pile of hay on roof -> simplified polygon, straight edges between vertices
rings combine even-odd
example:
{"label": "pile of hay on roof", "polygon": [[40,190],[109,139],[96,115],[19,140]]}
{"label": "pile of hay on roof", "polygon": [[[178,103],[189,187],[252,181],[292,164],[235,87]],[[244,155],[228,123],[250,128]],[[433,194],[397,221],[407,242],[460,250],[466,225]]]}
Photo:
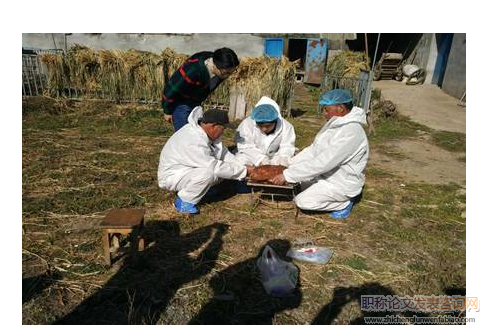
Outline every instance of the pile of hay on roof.
{"label": "pile of hay on roof", "polygon": [[369,58],[366,53],[362,52],[344,51],[332,58],[327,65],[326,70],[326,74],[333,76],[344,77],[359,77],[361,70],[370,70],[369,62],[370,62]]}
{"label": "pile of hay on roof", "polygon": [[[48,94],[55,97],[62,96],[63,91],[74,89],[82,95],[117,100],[131,100],[160,101],[162,92],[169,78],[182,64],[189,56],[180,54],[168,48],[159,54],[131,49],[127,51],[115,50],[93,50],[85,46],[75,45],[65,54],[46,54],[41,56],[41,60],[46,64],[49,72]],[[285,57],[278,59],[263,56],[256,58],[243,58],[236,72],[220,85],[211,95],[207,103],[229,105],[229,97],[232,91],[239,91],[245,95],[248,108],[252,108],[261,97],[265,95],[274,98],[283,109],[289,108],[294,84],[297,62],[291,62]]]}

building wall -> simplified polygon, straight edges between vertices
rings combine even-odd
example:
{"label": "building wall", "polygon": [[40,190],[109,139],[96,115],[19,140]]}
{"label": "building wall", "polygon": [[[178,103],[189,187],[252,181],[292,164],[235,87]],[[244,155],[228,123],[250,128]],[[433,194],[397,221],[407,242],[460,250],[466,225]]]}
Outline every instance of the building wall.
{"label": "building wall", "polygon": [[22,46],[46,49],[58,48],[63,49],[68,48],[74,44],[81,44],[96,49],[116,49],[127,50],[131,48],[148,51],[155,53],[159,53],[167,47],[171,48],[177,52],[189,55],[201,51],[211,51],[221,47],[228,47],[234,50],[240,57],[251,56],[261,56],[264,52],[264,40],[262,37],[253,35],[248,33],[236,34],[225,33],[217,34],[212,33],[208,34],[199,33],[189,34],[130,34],[108,33],[97,34],[75,33],[65,36],[65,34],[35,33],[24,33],[22,36]]}
{"label": "building wall", "polygon": [[435,37],[435,33],[430,33],[428,34],[424,34],[424,38],[426,38],[427,46],[423,48],[423,55],[421,63],[415,63],[426,70],[426,76],[425,83],[431,84],[433,77],[438,55],[437,42]]}
{"label": "building wall", "polygon": [[466,89],[466,33],[455,33],[453,37],[451,48],[448,59],[445,73],[442,85],[442,89],[447,93],[457,98],[461,98]]}
{"label": "building wall", "polygon": [[431,45],[432,40],[433,38],[433,34],[429,33],[424,33],[421,38],[416,47],[416,51],[415,58],[413,62],[413,63],[421,68],[427,68],[427,64],[428,64]]}

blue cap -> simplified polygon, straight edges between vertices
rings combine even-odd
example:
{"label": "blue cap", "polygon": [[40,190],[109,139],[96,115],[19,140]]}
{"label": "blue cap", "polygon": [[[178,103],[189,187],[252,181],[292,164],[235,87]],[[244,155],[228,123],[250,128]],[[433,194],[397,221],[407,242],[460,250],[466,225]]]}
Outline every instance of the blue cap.
{"label": "blue cap", "polygon": [[269,104],[261,104],[256,107],[252,110],[251,117],[255,122],[260,123],[275,122],[278,118],[278,112],[275,107]]}
{"label": "blue cap", "polygon": [[319,100],[319,105],[328,106],[348,103],[353,101],[353,98],[351,94],[348,90],[339,89],[336,89],[328,91],[322,95],[321,96]]}

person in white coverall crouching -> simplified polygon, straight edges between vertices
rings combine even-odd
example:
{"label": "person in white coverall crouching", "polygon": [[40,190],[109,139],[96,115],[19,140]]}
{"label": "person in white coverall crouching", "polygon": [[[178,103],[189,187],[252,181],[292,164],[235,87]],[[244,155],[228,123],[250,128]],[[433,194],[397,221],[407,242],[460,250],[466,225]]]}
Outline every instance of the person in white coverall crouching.
{"label": "person in white coverall crouching", "polygon": [[295,133],[293,125],[288,122],[281,116],[279,105],[269,97],[263,96],[252,111],[251,116],[243,120],[238,127],[236,131],[235,138],[237,149],[236,158],[246,165],[252,165],[256,166],[265,165],[288,165],[295,152]]}
{"label": "person in white coverall crouching", "polygon": [[[281,115],[279,105],[269,97],[263,96],[252,111],[251,116],[243,120],[238,127],[235,136],[235,141],[237,146],[237,150],[235,154],[236,158],[246,165],[258,166],[263,165],[279,165],[288,166],[290,159],[294,156],[295,150],[295,133],[293,125],[284,119]],[[249,193],[250,190],[244,181],[239,181],[236,186],[237,193]]]}
{"label": "person in white coverall crouching", "polygon": [[338,89],[327,92],[321,96],[319,103],[323,108],[327,122],[317,134],[313,143],[291,159],[289,167],[269,181],[280,186],[286,182],[293,183],[301,183],[302,192],[297,195],[295,199],[296,205],[303,210],[324,211],[331,211],[331,217],[341,219],[349,216],[356,198],[361,193],[365,180],[365,170],[369,154],[369,147],[367,137],[362,125],[366,125],[366,114],[362,108],[354,107],[351,94],[346,90]]}
{"label": "person in white coverall crouching", "polygon": [[203,113],[202,107],[198,106],[190,113],[187,124],[172,135],[161,150],[158,172],[158,183],[160,188],[178,192],[174,205],[177,211],[191,214],[198,213],[197,204],[213,185],[217,184],[223,179],[229,179],[240,180],[251,174],[254,167],[244,165],[235,158],[221,142],[221,137],[226,127],[233,128],[229,123],[227,112],[215,109],[211,109]]}

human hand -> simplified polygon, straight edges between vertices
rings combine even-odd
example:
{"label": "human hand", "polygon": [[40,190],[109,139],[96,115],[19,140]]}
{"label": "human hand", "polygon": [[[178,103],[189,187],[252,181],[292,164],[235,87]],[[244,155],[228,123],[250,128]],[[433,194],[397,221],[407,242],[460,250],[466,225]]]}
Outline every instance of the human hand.
{"label": "human hand", "polygon": [[165,114],[164,112],[164,118],[167,122],[172,123],[172,115],[168,114]]}
{"label": "human hand", "polygon": [[277,175],[276,176],[269,180],[269,182],[275,185],[282,185],[286,183],[285,177],[284,177],[283,173]]}
{"label": "human hand", "polygon": [[251,177],[252,172],[255,170],[255,166],[251,166],[247,165],[246,167],[247,171],[247,177]]}

